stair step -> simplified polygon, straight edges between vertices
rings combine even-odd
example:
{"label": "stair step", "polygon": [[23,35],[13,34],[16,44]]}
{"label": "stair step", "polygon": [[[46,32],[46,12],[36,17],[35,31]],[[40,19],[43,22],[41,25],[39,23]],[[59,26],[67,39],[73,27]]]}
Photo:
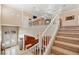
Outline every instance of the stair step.
{"label": "stair step", "polygon": [[62,48],[54,46],[52,52],[54,53],[52,54],[64,55],[78,55],[78,53],[73,52]]}
{"label": "stair step", "polygon": [[78,38],[79,38],[79,35],[77,34],[73,35],[75,34],[66,34],[58,33],[57,36],[62,36],[67,37]]}
{"label": "stair step", "polygon": [[79,38],[75,38],[69,37],[60,36],[56,36],[56,41],[59,41],[66,42],[79,45]]}
{"label": "stair step", "polygon": [[79,35],[79,32],[58,32],[58,34],[70,34]]}
{"label": "stair step", "polygon": [[79,33],[79,30],[61,30],[58,32],[64,32],[75,33]]}
{"label": "stair step", "polygon": [[71,29],[75,29],[73,30],[79,29],[79,27],[61,27],[63,28],[59,28],[63,30],[66,29],[70,30]]}
{"label": "stair step", "polygon": [[78,29],[79,31],[79,26],[63,26],[65,27],[61,27],[60,30],[73,30],[71,29],[76,30]]}
{"label": "stair step", "polygon": [[59,31],[79,31],[79,27],[78,29],[61,29],[63,28],[59,29]]}
{"label": "stair step", "polygon": [[60,28],[79,28],[79,26],[63,26]]}
{"label": "stair step", "polygon": [[55,46],[56,46],[69,50],[79,53],[79,45],[68,43],[59,41],[55,41]]}
{"label": "stair step", "polygon": [[68,37],[62,36],[56,36],[57,38],[66,39],[71,40],[75,40],[79,41],[79,38]]}

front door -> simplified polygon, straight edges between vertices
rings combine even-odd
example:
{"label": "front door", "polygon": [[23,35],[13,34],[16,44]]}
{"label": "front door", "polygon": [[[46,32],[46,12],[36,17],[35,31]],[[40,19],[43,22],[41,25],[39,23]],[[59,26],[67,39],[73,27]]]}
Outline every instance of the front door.
{"label": "front door", "polygon": [[3,49],[3,54],[14,54],[12,49],[11,48],[16,45],[17,45],[18,39],[18,27],[10,26],[3,26],[2,29],[2,49],[3,47],[2,51]]}

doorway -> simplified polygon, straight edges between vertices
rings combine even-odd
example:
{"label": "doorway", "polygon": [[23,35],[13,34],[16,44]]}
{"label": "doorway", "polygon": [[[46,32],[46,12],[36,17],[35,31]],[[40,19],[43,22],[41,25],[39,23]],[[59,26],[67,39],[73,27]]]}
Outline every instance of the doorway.
{"label": "doorway", "polygon": [[2,26],[2,54],[8,55],[7,54],[11,55],[12,54],[16,54],[16,53],[12,51],[17,50],[12,48],[12,47],[16,46],[18,43],[18,27],[14,26]]}

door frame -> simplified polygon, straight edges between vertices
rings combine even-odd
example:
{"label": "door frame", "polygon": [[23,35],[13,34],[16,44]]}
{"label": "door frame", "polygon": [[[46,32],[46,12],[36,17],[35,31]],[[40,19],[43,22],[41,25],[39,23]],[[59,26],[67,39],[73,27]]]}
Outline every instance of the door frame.
{"label": "door frame", "polygon": [[[3,32],[3,27],[13,27],[17,28],[17,40],[15,41],[17,41],[16,45],[13,45],[7,48],[6,48],[3,50],[6,51],[5,50],[6,49],[10,48],[15,46],[18,45],[18,41],[19,35],[19,26],[1,26],[1,33],[2,31],[1,39],[2,37],[1,44],[1,54],[2,52],[3,49],[2,48],[3,38],[3,34],[2,30]],[[4,53],[5,55],[5,52],[4,51]]]}

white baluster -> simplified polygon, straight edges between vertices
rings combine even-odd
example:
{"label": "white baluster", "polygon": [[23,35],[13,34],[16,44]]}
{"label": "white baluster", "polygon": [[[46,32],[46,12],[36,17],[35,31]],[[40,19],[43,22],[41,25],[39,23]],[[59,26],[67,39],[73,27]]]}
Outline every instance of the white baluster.
{"label": "white baluster", "polygon": [[36,56],[36,45],[34,49],[34,53]]}
{"label": "white baluster", "polygon": [[46,37],[46,47],[47,45],[47,35]]}
{"label": "white baluster", "polygon": [[47,36],[47,46],[49,43],[48,44],[49,36]]}
{"label": "white baluster", "polygon": [[45,52],[46,40],[46,35],[44,38],[44,50]]}
{"label": "white baluster", "polygon": [[45,47],[46,45],[46,35],[45,37]]}
{"label": "white baluster", "polygon": [[37,55],[37,54],[37,45],[35,50],[36,52],[35,54]]}
{"label": "white baluster", "polygon": [[39,49],[37,44],[37,54],[39,54],[38,49]]}
{"label": "white baluster", "polygon": [[39,54],[41,55],[42,43],[42,36],[39,36],[39,52],[40,50]]}
{"label": "white baluster", "polygon": [[36,49],[37,53],[36,53],[38,56],[38,44],[37,47],[37,51]]}
{"label": "white baluster", "polygon": [[45,42],[44,41],[45,37],[43,37],[43,38],[42,42],[43,40],[42,47],[42,52],[44,52],[44,46]]}
{"label": "white baluster", "polygon": [[39,48],[37,44],[36,49],[36,55],[40,53],[38,51]]}
{"label": "white baluster", "polygon": [[35,55],[37,55],[37,46],[35,46]]}
{"label": "white baluster", "polygon": [[45,43],[46,45],[45,40],[45,35],[44,38],[44,52],[45,50]]}

